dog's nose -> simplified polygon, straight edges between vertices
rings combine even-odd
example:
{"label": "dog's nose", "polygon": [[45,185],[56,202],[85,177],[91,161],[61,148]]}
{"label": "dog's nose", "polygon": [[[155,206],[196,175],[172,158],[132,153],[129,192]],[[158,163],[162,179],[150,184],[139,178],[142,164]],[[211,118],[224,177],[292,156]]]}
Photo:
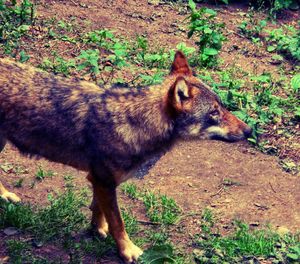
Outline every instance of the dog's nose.
{"label": "dog's nose", "polygon": [[245,138],[247,138],[251,137],[252,133],[252,128],[248,126],[243,130],[245,131],[243,131]]}

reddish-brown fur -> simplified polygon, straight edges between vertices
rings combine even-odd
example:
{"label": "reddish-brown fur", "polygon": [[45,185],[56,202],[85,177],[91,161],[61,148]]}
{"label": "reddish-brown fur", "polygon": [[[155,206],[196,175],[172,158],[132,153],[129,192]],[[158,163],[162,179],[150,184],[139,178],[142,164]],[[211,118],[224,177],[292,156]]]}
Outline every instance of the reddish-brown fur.
{"label": "reddish-brown fur", "polygon": [[[88,171],[88,179],[93,185],[92,223],[103,237],[109,232],[115,240],[120,254],[127,263],[134,262],[143,252],[132,243],[126,232],[117,203],[116,188],[123,181],[132,176],[132,172],[153,155],[169,148],[179,137],[187,140],[191,138],[210,138],[217,137],[232,141],[243,139],[251,134],[250,128],[224,108],[217,95],[198,79],[194,77],[183,53],[177,52],[172,65],[170,74],[161,85],[138,89],[118,88],[105,89],[87,82],[57,77],[30,67],[7,60],[0,60],[0,149],[4,147],[7,139],[23,153],[32,156],[39,156],[83,170]],[[18,197],[6,190],[0,182],[0,194],[2,198],[18,201]]]}

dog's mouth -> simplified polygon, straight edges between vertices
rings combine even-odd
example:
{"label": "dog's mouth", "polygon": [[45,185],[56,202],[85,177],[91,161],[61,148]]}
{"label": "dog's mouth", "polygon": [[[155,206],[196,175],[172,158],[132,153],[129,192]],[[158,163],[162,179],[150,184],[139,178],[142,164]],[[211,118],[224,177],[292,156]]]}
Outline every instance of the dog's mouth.
{"label": "dog's mouth", "polygon": [[212,140],[216,140],[226,142],[234,142],[239,141],[244,139],[246,138],[242,135],[237,135],[229,134],[231,135],[226,135],[226,137],[220,135],[214,134],[216,135],[211,135],[210,138]]}

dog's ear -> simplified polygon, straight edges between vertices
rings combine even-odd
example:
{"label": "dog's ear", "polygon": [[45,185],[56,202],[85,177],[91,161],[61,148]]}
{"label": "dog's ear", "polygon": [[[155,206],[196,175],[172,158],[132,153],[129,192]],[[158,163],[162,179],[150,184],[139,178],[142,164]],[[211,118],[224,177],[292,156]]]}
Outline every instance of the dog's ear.
{"label": "dog's ear", "polygon": [[190,88],[188,82],[181,76],[179,76],[170,88],[168,92],[168,100],[169,104],[173,110],[174,109],[176,112],[189,111],[191,108],[192,101],[193,95],[192,88]]}
{"label": "dog's ear", "polygon": [[175,74],[192,75],[192,71],[189,66],[188,63],[188,62],[185,56],[181,51],[177,51],[175,55],[174,60],[171,67],[171,71],[170,73],[171,75]]}

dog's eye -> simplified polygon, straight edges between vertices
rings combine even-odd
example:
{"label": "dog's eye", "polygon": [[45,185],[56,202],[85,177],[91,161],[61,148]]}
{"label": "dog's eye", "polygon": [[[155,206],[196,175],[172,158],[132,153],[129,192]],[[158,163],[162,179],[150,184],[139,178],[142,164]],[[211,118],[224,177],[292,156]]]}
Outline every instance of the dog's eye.
{"label": "dog's eye", "polygon": [[220,112],[217,110],[213,110],[215,111],[212,111],[209,115],[210,122],[214,124],[218,124],[219,122],[220,116]]}
{"label": "dog's eye", "polygon": [[219,113],[220,114],[218,110],[215,110],[211,112],[210,115],[212,118],[216,118],[219,117]]}

